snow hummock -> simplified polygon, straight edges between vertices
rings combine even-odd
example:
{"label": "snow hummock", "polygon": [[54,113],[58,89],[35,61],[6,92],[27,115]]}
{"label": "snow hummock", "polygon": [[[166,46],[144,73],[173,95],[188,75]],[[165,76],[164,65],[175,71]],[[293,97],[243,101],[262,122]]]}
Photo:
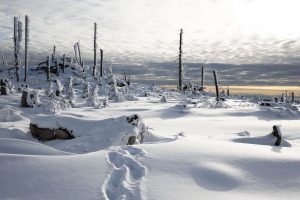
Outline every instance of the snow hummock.
{"label": "snow hummock", "polygon": [[4,106],[0,105],[0,122],[13,122],[18,121],[23,119],[23,118],[20,114],[20,110],[17,109],[17,108],[9,106]]}

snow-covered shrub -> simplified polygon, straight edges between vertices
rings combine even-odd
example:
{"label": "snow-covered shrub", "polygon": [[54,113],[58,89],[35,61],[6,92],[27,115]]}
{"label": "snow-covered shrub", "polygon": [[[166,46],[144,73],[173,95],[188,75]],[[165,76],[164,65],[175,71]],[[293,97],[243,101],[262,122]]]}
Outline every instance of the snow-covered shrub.
{"label": "snow-covered shrub", "polygon": [[142,119],[138,114],[134,114],[130,116],[129,116],[126,118],[128,123],[134,126],[136,126],[139,131],[138,132],[136,136],[137,141],[135,142],[142,143],[144,139],[144,135],[147,134],[149,135],[148,129],[147,127],[142,120]]}
{"label": "snow-covered shrub", "polygon": [[87,71],[85,67],[85,65],[82,73],[82,78],[86,83],[87,77]]}
{"label": "snow-covered shrub", "polygon": [[62,92],[63,92],[63,88],[64,88],[59,79],[56,79],[55,81],[57,88],[56,89],[56,93],[55,91],[56,96],[61,96]]}
{"label": "snow-covered shrub", "polygon": [[51,100],[43,104],[42,107],[44,110],[49,111],[53,113],[59,113],[61,112],[61,108],[59,103],[60,102],[53,99],[51,99]]}
{"label": "snow-covered shrub", "polygon": [[167,98],[164,94],[160,99],[161,104],[162,103],[166,103],[167,102]]}
{"label": "snow-covered shrub", "polygon": [[129,94],[125,94],[127,95],[124,95],[124,99],[128,101],[136,101],[139,99],[133,95]]}
{"label": "snow-covered shrub", "polygon": [[3,95],[7,95],[15,93],[15,88],[13,83],[7,79],[4,79],[4,81],[1,79],[0,85],[1,89],[1,94]]}
{"label": "snow-covered shrub", "polygon": [[119,102],[121,102],[125,100],[123,96],[122,95],[118,93],[117,85],[115,76],[113,75],[112,75],[109,83],[110,85],[109,96],[109,100],[113,100]]}
{"label": "snow-covered shrub", "polygon": [[102,100],[103,107],[107,107],[108,106],[108,102],[109,102],[107,97],[106,97],[103,99]]}
{"label": "snow-covered shrub", "polygon": [[24,107],[36,107],[40,106],[41,103],[39,97],[38,91],[33,89],[24,89],[22,95],[21,102],[21,106]]}
{"label": "snow-covered shrub", "polygon": [[84,82],[82,93],[82,98],[84,98],[88,97],[90,92],[89,89],[89,82],[85,81],[87,82]]}
{"label": "snow-covered shrub", "polygon": [[50,82],[48,88],[45,90],[45,94],[48,96],[52,96],[53,94],[53,82]]}
{"label": "snow-covered shrub", "polygon": [[69,100],[73,100],[75,96],[75,93],[73,87],[73,78],[74,77],[70,76],[67,90],[67,97]]}
{"label": "snow-covered shrub", "polygon": [[66,100],[68,99],[62,98],[59,103],[60,109],[63,110],[69,109],[73,107],[72,106],[70,102],[71,101]]}
{"label": "snow-covered shrub", "polygon": [[90,93],[87,100],[87,105],[92,106],[96,108],[99,108],[100,106],[100,101],[98,99],[98,92],[99,88],[98,85],[95,85],[95,86],[92,91],[91,93],[90,91]]}
{"label": "snow-covered shrub", "polygon": [[9,94],[11,94],[15,93],[15,87],[13,83],[7,79],[5,79],[4,82],[5,82],[8,89]]}

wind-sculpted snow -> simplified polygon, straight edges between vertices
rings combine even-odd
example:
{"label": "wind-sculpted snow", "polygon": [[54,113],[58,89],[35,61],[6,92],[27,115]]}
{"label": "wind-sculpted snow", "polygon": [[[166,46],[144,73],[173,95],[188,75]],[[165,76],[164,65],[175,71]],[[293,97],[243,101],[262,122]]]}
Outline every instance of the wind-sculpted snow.
{"label": "wind-sculpted snow", "polygon": [[21,115],[20,116],[20,111],[16,108],[9,106],[0,106],[0,122],[13,122],[18,121],[23,119]]}
{"label": "wind-sculpted snow", "polygon": [[0,141],[0,154],[10,154],[29,155],[70,155],[69,153],[63,152],[53,148],[36,142],[23,140],[5,138],[1,138]]}

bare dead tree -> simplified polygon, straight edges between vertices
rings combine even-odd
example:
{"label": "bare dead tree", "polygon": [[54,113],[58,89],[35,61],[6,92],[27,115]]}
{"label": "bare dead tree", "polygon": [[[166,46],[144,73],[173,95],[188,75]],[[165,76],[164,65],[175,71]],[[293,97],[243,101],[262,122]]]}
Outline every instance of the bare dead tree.
{"label": "bare dead tree", "polygon": [[54,44],[53,48],[52,61],[53,63],[56,59],[56,46]]}
{"label": "bare dead tree", "polygon": [[219,90],[218,81],[217,74],[216,70],[213,70],[214,79],[216,92],[216,101],[218,101],[219,103],[220,98],[219,94]]}
{"label": "bare dead tree", "polygon": [[4,57],[3,52],[1,52],[2,62],[3,66],[6,66],[6,62]]}
{"label": "bare dead tree", "polygon": [[47,81],[51,80],[50,79],[50,65],[51,63],[50,58],[51,57],[47,56]]}
{"label": "bare dead tree", "polygon": [[203,65],[201,72],[201,90],[204,90],[204,67]]}
{"label": "bare dead tree", "polygon": [[75,43],[74,46],[75,60],[79,65],[78,56],[77,54],[78,54],[77,50],[78,52],[77,43]]}
{"label": "bare dead tree", "polygon": [[29,29],[28,31],[29,25],[29,18],[26,14],[25,19],[25,69],[24,82],[28,81],[27,80],[27,76],[28,64],[28,49],[29,33]]}
{"label": "bare dead tree", "polygon": [[14,43],[14,52],[15,62],[16,76],[17,82],[19,82],[19,57],[20,43],[22,39],[22,22],[16,17],[14,17],[14,39],[13,37]]}
{"label": "bare dead tree", "polygon": [[66,58],[65,54],[63,54],[63,58],[62,71],[64,74],[65,66]]}
{"label": "bare dead tree", "polygon": [[100,49],[100,76],[102,79],[103,75],[103,51],[104,50]]}
{"label": "bare dead tree", "polygon": [[179,48],[179,59],[178,74],[178,89],[181,90],[182,90],[182,81],[183,77],[182,64],[182,39],[183,31],[181,28],[180,33]]}
{"label": "bare dead tree", "polygon": [[94,23],[94,61],[93,72],[93,76],[97,75],[96,74],[97,57],[96,53],[97,55],[97,23]]}
{"label": "bare dead tree", "polygon": [[81,43],[77,42],[77,46],[79,58],[80,63],[79,63],[83,69],[83,60],[81,56],[80,44]]}

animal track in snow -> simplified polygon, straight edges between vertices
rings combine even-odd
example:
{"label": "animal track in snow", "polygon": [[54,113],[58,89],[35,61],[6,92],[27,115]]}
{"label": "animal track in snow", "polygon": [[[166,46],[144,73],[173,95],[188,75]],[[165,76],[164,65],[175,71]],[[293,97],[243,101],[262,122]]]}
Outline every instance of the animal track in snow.
{"label": "animal track in snow", "polygon": [[121,147],[113,148],[107,155],[108,159],[108,163],[113,167],[102,187],[102,191],[106,200],[114,200],[137,199],[142,199],[141,190],[141,182],[146,173],[146,168],[139,163],[136,159],[136,157],[145,155],[145,152],[141,149],[130,146],[125,147]]}

